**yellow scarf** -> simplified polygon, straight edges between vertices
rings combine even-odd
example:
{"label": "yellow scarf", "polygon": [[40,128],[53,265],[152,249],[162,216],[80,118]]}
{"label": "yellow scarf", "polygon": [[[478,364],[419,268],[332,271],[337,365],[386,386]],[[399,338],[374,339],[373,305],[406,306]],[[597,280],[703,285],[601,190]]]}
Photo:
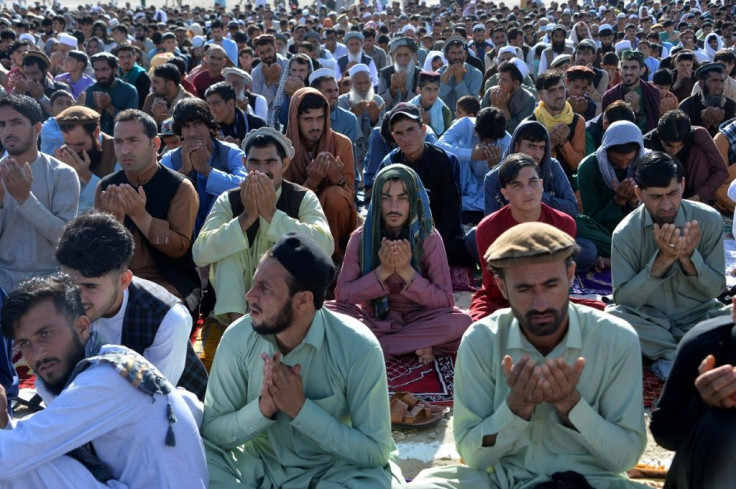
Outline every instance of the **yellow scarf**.
{"label": "yellow scarf", "polygon": [[573,110],[569,102],[565,102],[565,105],[563,109],[558,115],[554,116],[546,109],[544,102],[540,102],[534,110],[534,115],[537,121],[544,125],[548,130],[550,129],[558,124],[563,124],[568,125],[572,123],[574,116]]}

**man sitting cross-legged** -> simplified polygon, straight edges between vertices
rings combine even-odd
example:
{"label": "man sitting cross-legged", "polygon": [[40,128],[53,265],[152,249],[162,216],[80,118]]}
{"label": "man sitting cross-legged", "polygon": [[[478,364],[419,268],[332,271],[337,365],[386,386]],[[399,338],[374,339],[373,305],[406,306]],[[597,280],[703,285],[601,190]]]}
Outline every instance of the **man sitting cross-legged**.
{"label": "man sitting cross-legged", "polygon": [[336,271],[330,257],[309,238],[290,233],[280,239],[261,260],[255,273],[253,286],[246,295],[252,313],[232,324],[226,331],[218,348],[206,397],[202,434],[205,438],[211,489],[234,488],[305,488],[309,487],[398,488],[404,485],[400,469],[391,462],[396,453],[391,431],[388,391],[384,360],[378,342],[368,329],[354,319],[327,311],[322,304]]}
{"label": "man sitting cross-legged", "polygon": [[344,263],[335,289],[336,301],[328,304],[329,309],[355,317],[367,325],[377,335],[386,356],[415,353],[421,363],[430,363],[434,358],[434,352],[456,352],[460,338],[471,322],[470,316],[454,306],[449,268],[441,236],[434,226],[426,192],[416,172],[403,164],[394,164],[383,169],[377,175],[364,226],[353,233],[349,241]]}
{"label": "man sitting cross-legged", "polygon": [[563,231],[545,223],[523,223],[505,231],[483,256],[495,274],[496,283],[511,307],[473,324],[463,337],[458,354],[455,372],[455,403],[454,432],[458,451],[466,465],[433,469],[420,473],[410,486],[414,488],[532,488],[553,479],[552,487],[560,487],[559,482],[572,479],[575,483],[563,487],[592,487],[603,489],[644,487],[627,479],[624,472],[634,466],[644,450],[646,442],[642,393],[641,357],[636,333],[627,323],[598,311],[569,303],[568,295],[575,269],[573,261],[576,248],[573,238]]}
{"label": "man sitting cross-legged", "polygon": [[[48,488],[145,488],[206,487],[208,470],[197,423],[202,414],[201,404],[189,393],[174,388],[149,361],[127,348],[106,343],[101,336],[91,330],[79,289],[69,277],[63,275],[40,277],[23,282],[7,297],[2,308],[2,333],[13,339],[37,375],[37,385],[43,385],[55,398],[44,398],[48,408],[16,422],[9,421],[6,410],[0,410],[0,487],[11,489]],[[0,407],[5,405],[5,390],[0,386]]]}
{"label": "man sitting cross-legged", "polygon": [[725,289],[725,266],[723,236],[723,221],[719,213],[708,205],[681,199],[686,185],[682,163],[663,152],[652,152],[637,163],[634,174],[636,196],[643,204],[623,219],[615,229],[612,240],[612,272],[614,305],[608,307],[606,311],[625,320],[638,332],[643,356],[655,361],[653,368],[663,379],[668,377],[679,339],[699,321],[731,312],[715,298]]}
{"label": "man sitting cross-legged", "polygon": [[215,202],[193,247],[193,255],[196,263],[200,266],[212,265],[211,271],[212,281],[217,298],[214,311],[221,323],[226,325],[248,312],[245,295],[252,283],[252,278],[260,259],[272,245],[285,233],[292,231],[311,237],[326,253],[332,253],[334,244],[324,212],[314,192],[284,179],[283,174],[288,168],[294,155],[294,149],[290,141],[277,130],[270,128],[260,128],[250,132],[244,141],[243,148],[246,154],[244,165],[249,174],[238,188],[222,194]]}

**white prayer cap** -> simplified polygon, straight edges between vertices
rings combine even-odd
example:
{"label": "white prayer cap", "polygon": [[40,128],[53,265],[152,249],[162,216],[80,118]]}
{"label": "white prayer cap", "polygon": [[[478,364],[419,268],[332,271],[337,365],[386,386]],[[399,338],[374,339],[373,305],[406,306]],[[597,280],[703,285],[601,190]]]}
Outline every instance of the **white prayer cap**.
{"label": "white prayer cap", "polygon": [[322,77],[328,77],[337,78],[334,70],[326,68],[321,68],[314,71],[309,77],[309,81],[310,85],[315,80]]}
{"label": "white prayer cap", "polygon": [[515,59],[510,60],[517,68],[520,72],[522,76],[522,80],[528,76],[529,74],[529,70],[526,64],[522,60],[518,58],[513,58]]}
{"label": "white prayer cap", "polygon": [[346,33],[345,34],[343,38],[343,43],[346,44],[352,39],[359,39],[361,43],[362,42],[364,41],[364,37],[360,32],[354,31],[350,31]]}
{"label": "white prayer cap", "polygon": [[228,67],[223,70],[223,76],[226,77],[231,74],[239,77],[243,79],[246,85],[252,85],[252,76],[245,71],[238,68]]}
{"label": "white prayer cap", "polygon": [[65,33],[58,33],[58,41],[62,44],[68,45],[74,49],[78,49],[78,42],[77,38],[69,34]]}
{"label": "white prayer cap", "polygon": [[119,22],[117,18],[114,18],[110,20],[109,24],[109,28],[111,28],[111,29],[119,25]]}
{"label": "white prayer cap", "polygon": [[34,36],[28,33],[24,33],[19,36],[19,41],[29,41],[30,43],[34,45],[36,44],[36,40]]}
{"label": "white prayer cap", "polygon": [[365,64],[361,63],[352,66],[348,72],[350,77],[352,78],[356,73],[365,72],[369,74],[370,76],[370,71],[369,67]]}
{"label": "white prayer cap", "polygon": [[499,58],[502,54],[512,54],[516,56],[517,54],[516,48],[514,46],[506,45],[508,46],[504,46],[499,49],[498,54]]}
{"label": "white prayer cap", "polygon": [[193,23],[189,26],[189,30],[196,36],[202,36],[203,34],[203,30],[201,26],[197,23]]}
{"label": "white prayer cap", "polygon": [[615,51],[619,54],[623,51],[628,49],[632,49],[631,41],[627,40],[623,40],[615,44]]}
{"label": "white prayer cap", "polygon": [[205,43],[205,39],[203,36],[197,35],[199,36],[194,36],[192,39],[192,45],[194,48],[198,48],[204,45]]}
{"label": "white prayer cap", "polygon": [[404,26],[403,26],[401,30],[401,34],[406,34],[406,32],[410,31],[410,30],[414,32],[416,31],[416,29],[412,24],[408,24]]}

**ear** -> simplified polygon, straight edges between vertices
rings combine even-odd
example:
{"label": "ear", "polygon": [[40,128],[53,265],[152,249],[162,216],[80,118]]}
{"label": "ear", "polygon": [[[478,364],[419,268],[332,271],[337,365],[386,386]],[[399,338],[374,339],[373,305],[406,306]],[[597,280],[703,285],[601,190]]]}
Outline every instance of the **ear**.
{"label": "ear", "polygon": [[155,151],[157,153],[159,149],[161,146],[161,140],[159,136],[155,136],[151,141]]}
{"label": "ear", "polygon": [[90,322],[88,316],[82,315],[77,318],[74,322],[74,328],[82,342],[86,343],[89,338],[91,331],[91,327]]}
{"label": "ear", "polygon": [[293,299],[295,302],[293,304],[297,311],[306,311],[310,306],[313,307],[314,301],[314,297],[312,292],[307,290],[296,293]]}
{"label": "ear", "polygon": [[505,200],[506,199],[508,202],[507,192],[506,188],[502,187],[500,190]]}
{"label": "ear", "polygon": [[640,202],[643,202],[642,195],[642,191],[638,185],[635,185],[634,190],[635,190],[635,194],[637,198]]}
{"label": "ear", "polygon": [[121,292],[127,289],[131,282],[133,277],[133,273],[130,269],[126,269],[121,275],[120,277],[120,281],[119,285],[120,289]]}
{"label": "ear", "polygon": [[572,261],[568,267],[567,274],[568,272],[568,278],[571,285],[574,278],[575,271],[576,269],[576,265],[575,261]]}
{"label": "ear", "polygon": [[290,166],[291,160],[289,157],[284,157],[282,161],[282,172],[285,172],[288,168]]}

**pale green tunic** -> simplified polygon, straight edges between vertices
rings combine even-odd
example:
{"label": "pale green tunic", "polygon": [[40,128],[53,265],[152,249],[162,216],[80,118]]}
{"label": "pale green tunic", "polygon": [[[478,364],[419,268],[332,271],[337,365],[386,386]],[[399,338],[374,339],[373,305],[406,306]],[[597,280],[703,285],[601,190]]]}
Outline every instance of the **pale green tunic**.
{"label": "pale green tunic", "polygon": [[719,213],[705,204],[683,200],[673,223],[681,229],[687,221],[696,220],[700,225],[700,241],[691,258],[697,272],[695,276],[685,275],[679,262],[674,263],[662,278],[651,278],[651,269],[659,251],[653,233],[653,222],[650,214],[643,205],[625,217],[613,232],[611,264],[615,305],[607,307],[606,311],[629,322],[639,334],[643,356],[653,359],[664,358],[672,360],[680,338],[698,322],[719,315],[730,314],[730,309],[715,299],[725,289],[725,263],[723,239],[723,220]]}
{"label": "pale green tunic", "polygon": [[[473,324],[464,336],[458,353],[455,374],[455,403],[454,432],[458,450],[466,466],[431,469],[421,473],[409,487],[456,488],[529,488],[549,479],[553,473],[571,470],[583,474],[595,489],[643,487],[627,479],[624,472],[636,464],[646,445],[643,404],[641,358],[636,334],[628,324],[595,309],[569,304],[569,332],[554,350],[544,357],[527,341],[510,309],[503,309]],[[580,356],[587,360],[577,388],[582,398],[568,415],[577,431],[564,427],[551,404],[538,404],[529,422],[514,415],[505,403],[509,391],[502,366],[502,359],[508,353],[516,364],[524,354],[539,364],[543,359],[562,357],[570,365]],[[495,446],[482,447],[483,436],[497,434]]]}
{"label": "pale green tunic", "polygon": [[281,488],[285,489],[332,488],[387,488],[404,486],[400,469],[389,460],[396,457],[396,448],[392,438],[387,381],[383,356],[379,343],[369,329],[356,320],[322,308],[318,311],[303,342],[283,358],[283,363],[291,366],[299,364],[307,401],[295,419],[279,411],[274,421],[263,416],[258,405],[263,376],[262,351],[272,356],[277,349],[273,335],[262,336],[253,331],[249,316],[239,319],[226,330],[218,347],[208,384],[201,432],[205,440],[212,488]]}
{"label": "pale green tunic", "polygon": [[[326,217],[316,195],[311,191],[307,191],[300,204],[298,220],[277,209],[270,223],[259,215],[259,228],[253,243],[250,243],[246,233],[242,231],[237,216],[233,216],[227,192],[217,198],[193,246],[192,252],[195,263],[199,266],[211,265],[210,278],[215,289],[217,299],[214,312],[216,316],[220,317],[223,324],[228,324],[227,313],[245,314],[248,310],[245,295],[250,286],[260,258],[285,234],[292,231],[311,238],[329,255],[333,255],[334,243]],[[282,190],[281,186],[276,192],[276,199],[280,198]]]}

